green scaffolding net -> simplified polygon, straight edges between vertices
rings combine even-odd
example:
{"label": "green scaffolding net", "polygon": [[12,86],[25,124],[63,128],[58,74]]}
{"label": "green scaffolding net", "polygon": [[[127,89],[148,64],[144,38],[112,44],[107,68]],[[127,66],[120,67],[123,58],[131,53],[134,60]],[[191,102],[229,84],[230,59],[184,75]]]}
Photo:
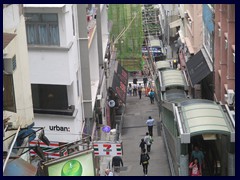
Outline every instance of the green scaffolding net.
{"label": "green scaffolding net", "polygon": [[142,56],[142,46],[144,39],[144,35],[142,27],[142,4],[110,4],[108,11],[108,18],[112,23],[112,27],[110,35],[112,41],[117,49],[117,59],[124,68],[128,71],[138,71],[142,70],[144,63]]}

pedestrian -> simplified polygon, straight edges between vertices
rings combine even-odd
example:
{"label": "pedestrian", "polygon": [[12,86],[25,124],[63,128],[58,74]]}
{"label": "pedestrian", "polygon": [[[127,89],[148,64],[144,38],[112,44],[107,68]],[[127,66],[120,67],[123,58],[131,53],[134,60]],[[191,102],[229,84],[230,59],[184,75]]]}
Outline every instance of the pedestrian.
{"label": "pedestrian", "polygon": [[140,82],[138,86],[138,91],[139,99],[141,99],[142,90],[142,86]]}
{"label": "pedestrian", "polygon": [[133,96],[137,96],[137,84],[133,84]]}
{"label": "pedestrian", "polygon": [[145,96],[148,97],[149,96],[150,88],[147,86],[145,89]]}
{"label": "pedestrian", "polygon": [[189,167],[190,169],[190,176],[202,176],[201,167],[199,163],[197,158],[193,158],[195,159],[190,163]]}
{"label": "pedestrian", "polygon": [[147,152],[149,153],[151,150],[152,139],[148,132],[146,132],[146,136],[144,138],[144,142],[146,143],[147,147]]}
{"label": "pedestrian", "polygon": [[119,156],[114,156],[112,159],[112,166],[114,173],[114,175],[119,175],[120,171],[120,165],[124,166],[123,165],[123,162],[121,157]]}
{"label": "pedestrian", "polygon": [[153,135],[153,126],[155,121],[150,115],[148,119],[146,122],[146,123],[148,127],[148,131],[150,136],[152,137]]}
{"label": "pedestrian", "polygon": [[141,164],[143,168],[143,172],[146,177],[148,173],[148,167],[150,156],[149,158],[148,152],[147,154],[145,149],[144,149],[140,156],[140,166]]}
{"label": "pedestrian", "polygon": [[143,79],[144,87],[145,88],[146,88],[148,79],[145,75]]}
{"label": "pedestrian", "polygon": [[106,169],[105,172],[105,176],[113,176],[113,174],[110,169]]}
{"label": "pedestrian", "polygon": [[202,168],[206,167],[205,166],[204,161],[204,155],[202,151],[198,149],[200,148],[196,145],[195,147],[194,145],[194,149],[191,154],[191,161],[193,161],[196,157],[198,160],[199,164],[201,167]]}
{"label": "pedestrian", "polygon": [[128,93],[131,97],[132,95],[132,91],[133,89],[131,83],[129,83],[128,89]]}
{"label": "pedestrian", "polygon": [[139,146],[141,148],[141,152],[143,152],[145,150],[145,146],[146,144],[144,140],[144,138],[142,138]]}
{"label": "pedestrian", "polygon": [[154,96],[155,94],[153,90],[151,89],[150,93],[149,91],[149,96],[151,104],[154,104]]}
{"label": "pedestrian", "polygon": [[137,80],[138,82],[137,78],[134,78],[133,80],[133,84],[137,84]]}

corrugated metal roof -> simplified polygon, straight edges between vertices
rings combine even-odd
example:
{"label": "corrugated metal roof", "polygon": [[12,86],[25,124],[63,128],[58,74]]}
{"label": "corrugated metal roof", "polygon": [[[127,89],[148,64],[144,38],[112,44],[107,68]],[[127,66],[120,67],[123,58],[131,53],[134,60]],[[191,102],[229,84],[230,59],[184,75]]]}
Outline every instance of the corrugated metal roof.
{"label": "corrugated metal roof", "polygon": [[183,77],[183,73],[182,75],[181,71],[177,70],[166,70],[168,71],[163,71],[162,74],[162,78],[163,86],[167,87],[170,86],[184,86],[186,85],[184,80]]}
{"label": "corrugated metal roof", "polygon": [[198,102],[200,103],[188,104],[182,106],[182,115],[184,119],[184,123],[187,130],[192,135],[190,136],[194,135],[206,133],[216,133],[223,132],[230,133],[231,129],[228,123],[227,118],[224,113],[222,109],[218,104],[201,101]]}
{"label": "corrugated metal roof", "polygon": [[180,89],[169,89],[171,90],[167,90],[164,94],[165,99],[170,102],[180,102],[186,100],[187,98],[185,91]]}
{"label": "corrugated metal roof", "polygon": [[156,64],[157,69],[161,70],[159,69],[169,68],[170,70],[171,67],[169,61],[160,61],[156,62]]}

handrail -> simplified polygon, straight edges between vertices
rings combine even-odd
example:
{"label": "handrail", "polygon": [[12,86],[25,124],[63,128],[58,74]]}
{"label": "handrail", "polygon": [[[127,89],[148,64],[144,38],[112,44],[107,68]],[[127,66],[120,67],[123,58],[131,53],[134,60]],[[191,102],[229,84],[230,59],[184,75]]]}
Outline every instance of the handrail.
{"label": "handrail", "polygon": [[18,132],[19,134],[20,128],[22,126],[19,126],[13,141],[10,148],[7,156],[4,162],[3,169],[3,173],[5,169],[10,156],[12,152],[12,150],[16,141],[16,140],[18,136]]}

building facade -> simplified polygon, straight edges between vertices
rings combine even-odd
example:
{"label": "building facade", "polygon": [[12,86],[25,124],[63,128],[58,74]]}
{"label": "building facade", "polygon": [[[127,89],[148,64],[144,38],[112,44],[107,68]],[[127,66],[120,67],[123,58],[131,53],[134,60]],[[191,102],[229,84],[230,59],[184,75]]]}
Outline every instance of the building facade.
{"label": "building facade", "polygon": [[[31,85],[33,97],[33,105],[35,117],[35,126],[44,126],[46,135],[52,143],[58,143],[59,145],[80,140],[84,136],[91,136],[93,140],[96,127],[95,106],[100,81],[100,74],[105,74],[102,68],[108,39],[107,16],[106,5],[99,5],[53,4],[24,4],[25,15],[30,69]],[[55,156],[48,155],[52,158],[60,157],[60,153]],[[102,21],[97,23],[96,20]],[[98,38],[102,35],[102,39]]]}
{"label": "building facade", "polygon": [[217,4],[214,6],[215,10],[215,29],[214,40],[214,52],[215,56],[214,69],[215,69],[214,74],[214,100],[228,105],[235,109],[235,4]]}

